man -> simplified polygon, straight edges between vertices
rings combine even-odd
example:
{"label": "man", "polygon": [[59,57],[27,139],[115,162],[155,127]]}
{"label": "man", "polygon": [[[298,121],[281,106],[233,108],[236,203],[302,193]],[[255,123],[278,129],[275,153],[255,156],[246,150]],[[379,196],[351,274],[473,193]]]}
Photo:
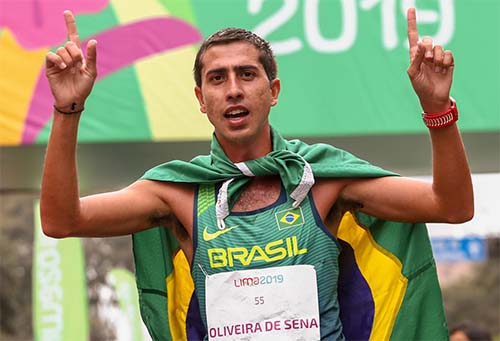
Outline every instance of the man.
{"label": "man", "polygon": [[[320,159],[317,147],[284,141],[270,126],[268,118],[271,107],[277,105],[280,89],[274,58],[267,43],[252,33],[242,30],[223,30],[210,37],[201,47],[195,63],[196,94],[201,110],[215,127],[211,158],[199,158],[191,165],[160,166],[146,173],[144,178],[119,191],[79,198],[75,152],[78,123],[96,77],[97,42],[91,40],[87,47],[87,59],[83,57],[74,17],[68,10],[64,14],[70,40],[54,53],[47,53],[47,75],[54,98],[54,120],[46,154],[41,193],[41,215],[44,232],[51,237],[86,236],[101,237],[131,234],[157,226],[170,227],[191,267],[203,324],[209,328],[221,318],[231,320],[244,308],[238,308],[236,294],[228,289],[229,302],[218,304],[210,292],[224,286],[213,283],[236,270],[245,278],[256,278],[262,268],[264,278],[271,278],[272,285],[285,283],[283,288],[276,288],[266,297],[257,295],[254,305],[263,305],[269,296],[293,300],[285,293],[306,292],[312,299],[298,299],[303,311],[310,309],[311,315],[306,318],[316,338],[329,339],[343,339],[335,288],[338,274],[337,259],[340,249],[335,238],[341,217],[346,210],[358,211],[387,220],[410,222],[437,222],[458,223],[471,219],[473,212],[473,194],[469,168],[456,122],[456,108],[449,95],[454,67],[452,53],[433,43],[428,36],[419,42],[414,8],[408,11],[408,36],[410,48],[409,77],[421,104],[430,133],[433,153],[433,184],[394,176],[364,163],[343,152],[325,147],[324,153],[333,155],[331,159]],[[282,211],[283,224],[293,225],[295,220],[303,216],[307,231],[282,227],[286,237],[279,237],[267,227]],[[267,307],[257,311],[263,319],[287,312],[281,307]],[[352,159],[344,167],[354,169],[351,177],[336,172],[337,163]],[[308,284],[294,289],[286,278],[304,279]],[[243,328],[256,330],[262,326],[255,324]],[[204,199],[213,202],[204,208]],[[318,288],[309,292],[310,283]]]}

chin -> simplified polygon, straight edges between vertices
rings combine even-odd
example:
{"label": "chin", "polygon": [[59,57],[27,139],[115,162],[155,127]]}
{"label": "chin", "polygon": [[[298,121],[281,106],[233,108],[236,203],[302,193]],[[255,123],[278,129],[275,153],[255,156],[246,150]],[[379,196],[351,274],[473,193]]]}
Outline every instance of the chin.
{"label": "chin", "polygon": [[244,128],[240,128],[238,129],[232,129],[219,134],[216,133],[217,136],[222,138],[228,142],[239,144],[245,143],[251,141],[254,136],[249,130]]}

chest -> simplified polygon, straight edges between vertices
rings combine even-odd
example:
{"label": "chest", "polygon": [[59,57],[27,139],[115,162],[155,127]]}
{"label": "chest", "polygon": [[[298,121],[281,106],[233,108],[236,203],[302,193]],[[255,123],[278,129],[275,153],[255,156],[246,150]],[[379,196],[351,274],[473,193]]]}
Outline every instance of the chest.
{"label": "chest", "polygon": [[[209,273],[213,271],[228,271],[266,266],[278,266],[300,264],[322,264],[322,258],[335,259],[337,247],[335,240],[328,232],[316,210],[312,196],[308,196],[299,207],[292,207],[294,200],[287,197],[280,184],[271,182],[264,188],[267,193],[271,187],[273,195],[262,197],[258,195],[264,190],[257,185],[247,190],[237,207],[240,211],[233,209],[230,215],[225,218],[226,229],[220,230],[216,227],[216,211],[213,205],[205,209],[203,196],[198,196],[198,209],[200,213],[197,218],[196,239],[198,262],[205,264]],[[217,198],[217,192],[210,197]]]}
{"label": "chest", "polygon": [[271,205],[278,200],[281,190],[281,184],[278,177],[262,177],[258,178],[254,178],[239,197],[232,210],[234,212],[246,212],[256,210]]}

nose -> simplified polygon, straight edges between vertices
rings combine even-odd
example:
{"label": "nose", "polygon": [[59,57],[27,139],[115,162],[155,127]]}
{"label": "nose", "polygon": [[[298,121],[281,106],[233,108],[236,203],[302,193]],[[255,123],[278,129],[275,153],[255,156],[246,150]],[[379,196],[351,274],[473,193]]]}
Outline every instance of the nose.
{"label": "nose", "polygon": [[231,74],[228,78],[227,82],[227,86],[226,99],[229,101],[237,101],[242,99],[243,97],[243,93],[239,79],[233,74]]}

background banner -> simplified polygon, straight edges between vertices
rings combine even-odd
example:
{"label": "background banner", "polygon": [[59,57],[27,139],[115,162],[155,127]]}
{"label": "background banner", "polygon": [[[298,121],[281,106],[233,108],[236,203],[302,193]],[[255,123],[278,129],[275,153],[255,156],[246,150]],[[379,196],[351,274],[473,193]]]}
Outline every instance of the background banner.
{"label": "background banner", "polygon": [[76,238],[62,239],[56,239],[45,236],[42,231],[39,214],[39,203],[37,199],[34,210],[35,214],[33,265],[33,335],[35,340],[46,341],[62,341],[66,340],[85,341],[89,340],[89,325],[87,291],[87,284],[85,274],[84,255],[80,239]]}
{"label": "background banner", "polygon": [[136,282],[134,274],[128,270],[123,268],[113,268],[107,275],[107,281],[114,287],[120,310],[124,317],[123,323],[117,329],[117,338],[124,341],[126,340],[135,341],[146,341],[152,339],[149,337],[144,335],[144,331],[140,314],[139,301]]}
{"label": "background banner", "polygon": [[464,132],[488,132],[500,130],[500,70],[498,66],[500,33],[500,2],[496,0],[250,0],[143,0],[101,0],[19,1],[7,0],[0,3],[0,145],[46,143],[51,120],[52,100],[44,74],[44,57],[47,51],[57,49],[65,40],[65,28],[62,13],[66,7],[74,11],[82,40],[97,39],[99,78],[87,103],[79,134],[80,142],[203,140],[210,138],[211,127],[199,110],[193,91],[192,66],[198,44],[211,33],[223,27],[236,26],[253,30],[271,42],[278,59],[282,90],[279,105],[272,110],[271,121],[283,134],[303,137],[414,133],[423,133],[427,129],[421,122],[419,104],[407,78],[408,52],[406,37],[406,8],[416,6],[420,36],[427,35],[454,52],[456,67],[452,95],[456,98],[461,115],[459,125]]}

